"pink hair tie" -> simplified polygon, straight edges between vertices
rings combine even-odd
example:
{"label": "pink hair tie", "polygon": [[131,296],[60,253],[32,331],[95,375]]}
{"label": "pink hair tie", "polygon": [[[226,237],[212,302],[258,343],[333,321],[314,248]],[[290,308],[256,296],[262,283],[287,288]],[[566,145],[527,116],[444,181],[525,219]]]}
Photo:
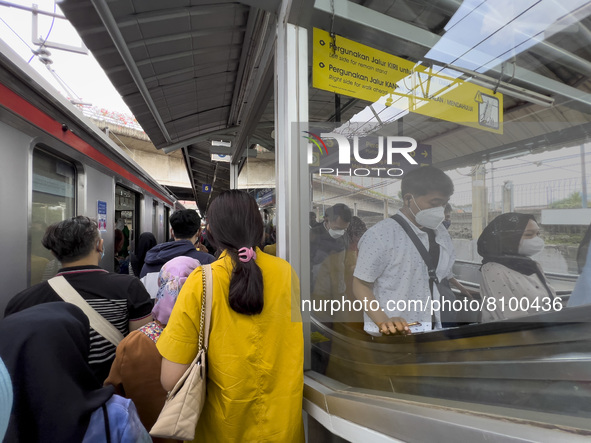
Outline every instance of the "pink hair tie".
{"label": "pink hair tie", "polygon": [[256,259],[256,253],[253,249],[252,247],[248,248],[244,247],[239,249],[239,258],[241,262],[249,262],[252,258]]}

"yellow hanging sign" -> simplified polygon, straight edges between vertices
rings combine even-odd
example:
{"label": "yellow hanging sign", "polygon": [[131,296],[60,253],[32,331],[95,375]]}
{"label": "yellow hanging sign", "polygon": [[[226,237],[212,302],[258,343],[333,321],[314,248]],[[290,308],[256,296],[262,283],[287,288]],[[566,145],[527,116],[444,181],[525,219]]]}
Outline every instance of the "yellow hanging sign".
{"label": "yellow hanging sign", "polygon": [[373,102],[379,102],[388,107],[390,106],[411,112],[484,130],[502,134],[503,112],[503,96],[489,89],[445,75],[437,73],[443,68],[427,67],[384,52],[339,36],[335,37],[335,43],[328,32],[314,28],[313,39],[313,87]]}

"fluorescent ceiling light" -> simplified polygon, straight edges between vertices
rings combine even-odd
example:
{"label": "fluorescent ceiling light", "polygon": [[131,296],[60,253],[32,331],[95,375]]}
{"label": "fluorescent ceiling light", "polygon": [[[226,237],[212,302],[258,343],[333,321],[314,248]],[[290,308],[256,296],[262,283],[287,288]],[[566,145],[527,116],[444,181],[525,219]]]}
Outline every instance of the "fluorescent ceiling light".
{"label": "fluorescent ceiling light", "polygon": [[211,146],[232,147],[231,146],[231,141],[218,141],[212,140],[211,142]]}

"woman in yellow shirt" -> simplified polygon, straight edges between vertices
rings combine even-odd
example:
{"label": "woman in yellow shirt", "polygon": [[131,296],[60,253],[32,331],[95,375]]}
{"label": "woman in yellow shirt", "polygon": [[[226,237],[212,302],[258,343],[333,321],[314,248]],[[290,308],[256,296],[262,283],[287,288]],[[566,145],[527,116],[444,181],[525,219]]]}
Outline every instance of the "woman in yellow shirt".
{"label": "woman in yellow shirt", "polygon": [[[198,423],[195,442],[304,442],[302,418],[303,373],[303,337],[299,301],[299,280],[288,262],[264,253],[258,248],[263,236],[263,223],[255,201],[247,193],[234,190],[223,193],[212,202],[208,211],[209,228],[208,237],[223,252],[218,260],[211,265],[213,277],[213,297],[208,355],[208,374],[206,403]],[[179,295],[168,324],[157,343],[157,347],[163,357],[161,381],[166,391],[172,388],[197,354],[201,303],[203,294],[201,268],[197,268],[187,280]]]}

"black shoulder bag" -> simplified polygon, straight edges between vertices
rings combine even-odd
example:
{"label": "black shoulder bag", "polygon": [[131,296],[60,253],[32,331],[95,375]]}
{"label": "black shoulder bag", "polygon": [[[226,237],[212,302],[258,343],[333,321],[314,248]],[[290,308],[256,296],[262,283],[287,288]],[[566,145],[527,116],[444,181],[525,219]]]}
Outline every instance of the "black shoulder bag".
{"label": "black shoulder bag", "polygon": [[[426,264],[428,271],[431,296],[433,296],[433,285],[436,285],[441,298],[441,314],[440,319],[443,327],[452,327],[457,326],[460,322],[465,323],[467,319],[460,319],[462,313],[454,310],[450,306],[456,299],[447,278],[440,282],[436,274],[436,268],[437,264],[434,262],[433,258],[416,234],[406,221],[398,213],[391,217],[391,218],[400,224],[415,246]],[[449,301],[449,304],[444,302],[444,300]]]}

